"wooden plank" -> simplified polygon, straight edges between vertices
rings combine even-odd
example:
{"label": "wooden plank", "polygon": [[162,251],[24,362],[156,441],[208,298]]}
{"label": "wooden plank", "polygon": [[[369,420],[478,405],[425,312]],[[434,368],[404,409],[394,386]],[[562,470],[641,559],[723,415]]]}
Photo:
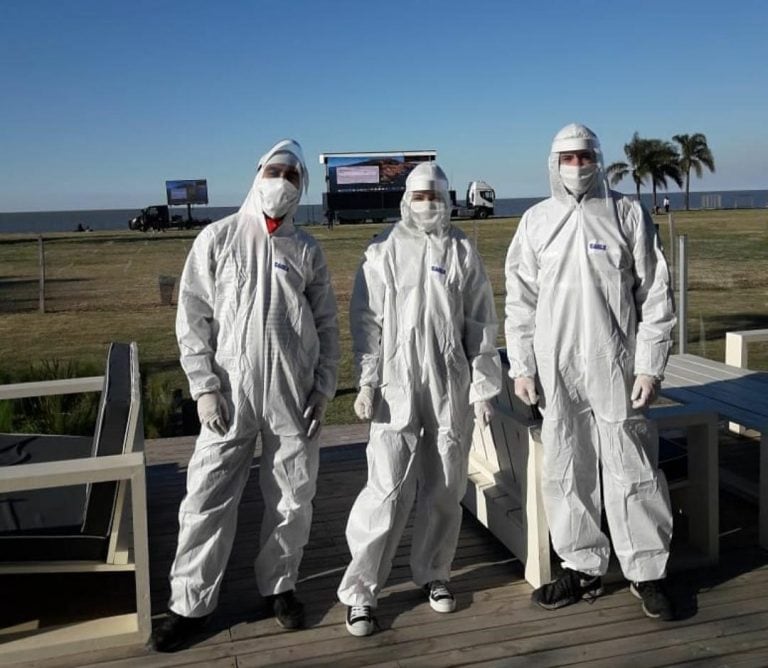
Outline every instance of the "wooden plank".
{"label": "wooden plank", "polygon": [[0,646],[0,662],[4,665],[16,662],[37,660],[59,656],[64,653],[142,642],[139,636],[137,614],[125,614],[117,616],[103,618],[47,629],[37,630],[34,634],[3,642]]}
{"label": "wooden plank", "polygon": [[[630,609],[624,612],[612,611],[610,618],[592,610],[568,624],[550,622],[530,623],[526,621],[516,625],[510,619],[503,625],[479,630],[469,629],[438,639],[434,642],[423,642],[409,651],[399,645],[389,649],[396,652],[401,666],[441,666],[456,665],[466,660],[469,652],[474,664],[502,660],[505,667],[547,666],[568,665],[585,661],[589,663],[607,655],[617,665],[624,666],[622,656],[636,650],[695,642],[703,638],[765,628],[768,624],[768,615],[757,601],[747,605],[741,604],[742,615],[734,604],[700,612],[697,622],[677,622],[673,624],[661,624],[645,618],[632,619]],[[345,653],[336,657],[336,661],[347,663]],[[328,665],[319,662],[315,665]]]}
{"label": "wooden plank", "polygon": [[764,382],[768,382],[768,373],[747,369],[749,368],[736,367],[717,361],[691,354],[684,354],[680,355],[672,355],[667,366],[671,371],[682,370],[697,370],[701,373],[710,373],[719,378],[739,378],[750,377],[753,381]]}
{"label": "wooden plank", "polygon": [[127,454],[32,464],[21,466],[0,467],[0,493],[14,492],[30,489],[40,489],[60,487],[71,485],[129,479],[138,470],[143,470],[144,458],[142,453]]}
{"label": "wooden plank", "polygon": [[41,381],[0,385],[0,400],[6,400],[42,396],[71,394],[76,393],[99,392],[103,389],[104,376],[74,378],[57,380]]}
{"label": "wooden plank", "polygon": [[727,379],[710,377],[691,371],[672,373],[663,382],[662,387],[679,388],[686,388],[723,401],[739,405],[759,413],[768,413],[768,387],[762,383],[751,382],[749,377]]}
{"label": "wooden plank", "polygon": [[689,388],[675,388],[662,386],[661,395],[667,398],[688,404],[694,404],[702,409],[714,411],[726,418],[754,429],[759,430],[765,426],[759,416],[752,412],[705,396]]}
{"label": "wooden plank", "polygon": [[[704,625],[698,629],[695,637],[689,635],[684,644],[661,646],[655,640],[650,647],[630,653],[622,653],[606,659],[574,663],[569,665],[593,668],[615,668],[617,659],[625,668],[652,668],[672,665],[677,666],[726,666],[731,667],[751,662],[757,658],[768,656],[768,622],[757,617],[740,620],[735,628],[730,626],[725,630],[718,624]],[[768,663],[751,663],[764,668]]]}
{"label": "wooden plank", "polygon": [[[324,638],[315,640],[307,646],[285,645],[250,655],[238,650],[238,667],[243,668],[290,662],[291,666],[368,665],[373,662],[391,660],[394,654],[401,666],[438,666],[464,664],[471,655],[472,662],[505,659],[505,666],[529,666],[533,657],[540,658],[545,653],[558,654],[554,661],[535,665],[567,665],[571,651],[580,661],[586,653],[599,657],[599,652],[593,652],[609,639],[627,643],[627,638],[634,638],[638,648],[647,647],[650,636],[661,645],[665,631],[677,642],[688,633],[697,638],[696,629],[707,620],[724,634],[730,629],[768,628],[768,613],[761,601],[749,601],[700,611],[697,622],[683,622],[665,626],[643,617],[638,604],[612,610],[609,618],[595,606],[583,605],[586,611],[566,617],[539,609],[545,614],[538,619],[514,619],[510,610],[498,609],[480,619],[475,615],[465,618],[456,614],[440,616],[434,613],[418,622],[401,614],[396,619],[398,625],[365,639],[363,648],[360,639],[349,636],[342,624],[325,630]],[[711,637],[713,629],[708,627],[701,635]]]}
{"label": "wooden plank", "polygon": [[14,574],[37,573],[42,572],[61,573],[134,571],[133,563],[117,564],[107,564],[102,561],[63,561],[59,562],[47,561],[45,562],[25,562],[21,563],[9,562],[0,562],[0,574]]}

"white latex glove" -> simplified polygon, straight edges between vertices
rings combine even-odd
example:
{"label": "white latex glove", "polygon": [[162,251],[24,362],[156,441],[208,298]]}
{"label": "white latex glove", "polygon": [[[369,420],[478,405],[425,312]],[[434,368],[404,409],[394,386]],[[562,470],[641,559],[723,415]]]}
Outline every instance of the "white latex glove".
{"label": "white latex glove", "polygon": [[490,402],[481,400],[476,402],[473,404],[476,422],[480,425],[484,427],[488,426],[491,422],[495,414],[495,410]]}
{"label": "white latex glove", "polygon": [[328,400],[326,396],[313,389],[308,398],[305,410],[303,414],[304,419],[308,420],[311,418],[306,434],[310,439],[314,436],[322,423],[327,408]]}
{"label": "white latex glove", "polygon": [[362,386],[353,405],[354,411],[359,420],[364,421],[368,421],[372,419],[373,415],[373,405],[374,389],[370,386]]}
{"label": "white latex glove", "polygon": [[637,409],[643,408],[650,405],[653,401],[656,395],[656,379],[652,376],[644,374],[638,374],[635,379],[631,395],[632,404],[632,408]]}
{"label": "white latex glove", "polygon": [[534,405],[538,403],[539,397],[536,391],[534,378],[529,376],[522,376],[514,379],[514,391],[516,396],[527,405]]}
{"label": "white latex glove", "polygon": [[227,404],[220,392],[216,391],[200,395],[197,401],[197,410],[200,423],[206,428],[213,431],[220,436],[224,436],[228,429],[230,416]]}

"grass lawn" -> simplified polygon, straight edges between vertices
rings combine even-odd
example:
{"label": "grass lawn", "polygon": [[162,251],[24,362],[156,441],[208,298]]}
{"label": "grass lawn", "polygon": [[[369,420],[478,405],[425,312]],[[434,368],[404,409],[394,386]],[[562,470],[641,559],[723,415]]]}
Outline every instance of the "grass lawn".
{"label": "grass lawn", "polygon": [[[160,304],[159,276],[179,276],[196,231],[153,234],[127,231],[45,235],[46,291],[46,314],[38,312],[38,241],[34,235],[0,235],[0,382],[26,374],[32,364],[53,360],[102,366],[108,342],[113,340],[138,341],[143,375],[171,388],[188,389],[179,365],[174,332],[175,307]],[[688,235],[689,275],[688,352],[723,361],[725,331],[768,327],[768,210],[736,210],[728,211],[675,212],[675,232]],[[309,228],[326,252],[339,305],[342,358],[337,396],[328,411],[328,423],[353,422],[354,375],[348,327],[348,306],[354,274],[365,245],[385,225],[348,225],[328,230],[323,227]],[[503,317],[504,282],[503,273],[504,256],[519,219],[508,218],[458,223],[471,238],[475,237],[493,285],[498,312]],[[757,344],[750,352],[750,367],[768,370],[768,344]],[[657,216],[662,241],[669,245],[667,216]]]}

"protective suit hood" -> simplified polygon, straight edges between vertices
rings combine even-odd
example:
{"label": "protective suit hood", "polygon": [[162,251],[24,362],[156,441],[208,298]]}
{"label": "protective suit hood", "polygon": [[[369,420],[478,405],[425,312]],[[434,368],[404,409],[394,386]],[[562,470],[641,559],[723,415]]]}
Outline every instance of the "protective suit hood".
{"label": "protective suit hood", "polygon": [[548,162],[550,181],[552,196],[561,201],[565,202],[574,201],[574,197],[564,184],[560,173],[559,154],[563,152],[571,151],[590,150],[594,152],[597,170],[594,178],[589,188],[584,194],[584,199],[596,197],[605,198],[610,198],[610,190],[605,177],[603,158],[598,138],[592,130],[582,124],[572,123],[561,129],[554,137]]}
{"label": "protective suit hood", "polygon": [[[406,191],[401,201],[401,217],[403,225],[412,231],[418,233],[443,234],[450,225],[451,205],[449,191],[448,179],[443,170],[434,161],[420,164],[413,169],[406,180]],[[425,225],[421,220],[419,213],[414,211],[412,196],[413,191],[432,190],[438,193],[441,197],[438,201],[441,211],[433,212],[431,222]]]}
{"label": "protective suit hood", "polygon": [[302,149],[297,141],[290,139],[286,139],[278,142],[258,160],[256,175],[250,190],[240,210],[241,219],[248,218],[263,227],[264,209],[259,191],[259,185],[264,181],[263,174],[264,166],[279,154],[287,154],[286,162],[296,166],[300,174],[301,181],[298,191],[298,197],[291,205],[283,216],[279,231],[287,233],[293,229],[293,218],[300,202],[301,194],[307,192],[309,179],[308,172]]}

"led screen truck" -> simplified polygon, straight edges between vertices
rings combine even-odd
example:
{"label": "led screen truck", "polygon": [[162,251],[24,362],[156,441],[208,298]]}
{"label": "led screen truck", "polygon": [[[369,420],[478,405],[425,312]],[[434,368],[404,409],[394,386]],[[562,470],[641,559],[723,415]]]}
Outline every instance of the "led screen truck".
{"label": "led screen truck", "polygon": [[422,162],[435,161],[437,151],[431,150],[416,151],[365,152],[351,153],[320,153],[320,164],[324,165],[326,190],[323,194],[323,212],[329,225],[341,222],[379,222],[400,217],[400,201],[405,191],[405,182],[412,169]]}
{"label": "led screen truck", "polygon": [[[329,225],[341,222],[379,222],[400,217],[400,202],[405,190],[405,182],[412,169],[420,163],[434,161],[436,157],[436,151],[432,150],[416,151],[367,152],[351,153],[320,153],[320,164],[324,165],[326,190],[323,194],[323,209],[326,220]],[[457,203],[455,192],[451,189],[452,217],[484,219],[494,214],[495,191],[484,181],[472,181],[468,187],[465,207]]]}

